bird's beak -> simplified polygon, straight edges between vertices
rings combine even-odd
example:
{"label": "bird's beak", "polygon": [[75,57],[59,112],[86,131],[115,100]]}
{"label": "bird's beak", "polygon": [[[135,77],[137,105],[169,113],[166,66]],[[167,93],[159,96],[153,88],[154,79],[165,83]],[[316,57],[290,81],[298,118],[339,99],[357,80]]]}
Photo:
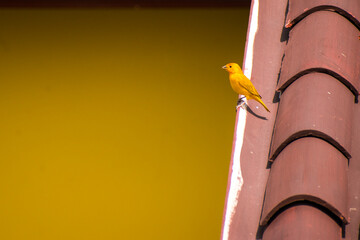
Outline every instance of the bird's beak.
{"label": "bird's beak", "polygon": [[225,65],[221,67],[224,69],[227,69],[227,66]]}

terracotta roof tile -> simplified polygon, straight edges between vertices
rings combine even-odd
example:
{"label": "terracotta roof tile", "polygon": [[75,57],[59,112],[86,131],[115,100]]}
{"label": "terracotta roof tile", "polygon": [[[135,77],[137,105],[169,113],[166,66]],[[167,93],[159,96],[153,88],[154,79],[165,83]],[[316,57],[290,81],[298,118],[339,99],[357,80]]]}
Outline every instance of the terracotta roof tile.
{"label": "terracotta roof tile", "polygon": [[289,0],[289,10],[287,16],[286,25],[290,27],[295,25],[296,23],[300,21],[305,17],[317,11],[333,11],[338,13],[349,19],[349,21],[355,25],[360,29],[360,21],[359,23],[360,15],[360,6],[359,1],[355,0],[348,0],[344,1],[334,0],[301,0],[303,1]]}
{"label": "terracotta roof tile", "polygon": [[337,240],[341,239],[342,231],[338,224],[331,218],[320,210],[311,206],[303,205],[299,205],[290,208],[280,214],[269,226],[266,230],[263,236],[262,240],[279,240],[283,239],[300,240],[314,240],[312,239],[321,240]]}
{"label": "terracotta roof tile", "polygon": [[271,159],[274,160],[279,153],[292,141],[300,137],[311,136],[319,137],[331,143],[349,159],[351,155],[351,138],[349,138],[352,132],[353,104],[354,106],[353,96],[347,88],[333,77],[326,74],[318,73],[311,73],[300,78],[291,85],[288,88],[283,94],[279,104],[278,115],[276,120],[271,151]]}
{"label": "terracotta roof tile", "polygon": [[336,215],[342,222],[347,223],[347,184],[348,186],[347,175],[348,163],[346,158],[336,149],[331,145],[320,139],[311,137],[309,138],[302,138],[295,141],[290,144],[281,152],[272,165],[267,187],[262,216],[261,225],[266,225],[275,212],[290,203],[297,201],[307,200],[324,206]]}
{"label": "terracotta roof tile", "polygon": [[[278,214],[279,210],[297,201],[309,201],[317,204],[325,208],[329,218],[334,214],[341,222],[343,233],[348,220],[348,163],[345,158],[351,158],[353,116],[354,112],[354,99],[351,95],[355,96],[355,102],[357,102],[360,74],[360,48],[354,47],[359,45],[357,37],[358,30],[349,19],[334,13],[326,11],[317,11],[304,18],[299,17],[300,22],[291,29],[285,50],[278,88],[282,91],[275,125],[270,157],[275,161],[271,169],[264,202],[263,212],[260,224],[268,227],[264,233],[273,229],[270,219]],[[279,232],[283,235],[289,230],[285,224]],[[312,228],[307,232],[316,235],[319,231]],[[308,226],[307,222],[297,222],[300,227]],[[313,209],[314,220],[320,219]],[[323,239],[339,238],[336,234]],[[299,239],[300,234],[291,239]],[[294,219],[291,224],[298,221]]]}
{"label": "terracotta roof tile", "polygon": [[332,75],[348,87],[357,98],[360,84],[359,80],[360,76],[360,48],[353,48],[359,45],[358,35],[360,31],[346,19],[338,14],[325,11],[320,11],[312,14],[302,20],[290,31],[288,43],[286,47],[284,59],[278,88],[282,91],[294,81],[303,75],[310,72],[323,72]]}

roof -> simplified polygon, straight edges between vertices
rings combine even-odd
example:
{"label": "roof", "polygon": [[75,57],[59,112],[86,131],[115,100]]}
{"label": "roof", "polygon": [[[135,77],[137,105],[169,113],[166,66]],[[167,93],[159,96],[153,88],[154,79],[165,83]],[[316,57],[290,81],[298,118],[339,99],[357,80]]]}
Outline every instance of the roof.
{"label": "roof", "polygon": [[[251,58],[251,79],[271,111],[270,115],[258,108],[258,103],[250,101],[248,105],[256,115],[241,109],[237,115],[233,152],[229,173],[228,190],[224,214],[223,239],[286,239],[328,239],[358,239],[360,218],[360,147],[360,111],[360,106],[357,102],[360,88],[360,44],[359,37],[360,2],[356,0],[343,1],[327,0],[283,1],[276,5],[271,1],[263,1],[253,0],[248,35],[247,49],[252,48],[252,51],[246,51],[244,70],[247,70],[246,59]],[[242,179],[240,188],[233,180]],[[277,90],[281,93],[279,100]],[[234,170],[238,164],[239,170]],[[252,28],[258,29],[252,32]]]}

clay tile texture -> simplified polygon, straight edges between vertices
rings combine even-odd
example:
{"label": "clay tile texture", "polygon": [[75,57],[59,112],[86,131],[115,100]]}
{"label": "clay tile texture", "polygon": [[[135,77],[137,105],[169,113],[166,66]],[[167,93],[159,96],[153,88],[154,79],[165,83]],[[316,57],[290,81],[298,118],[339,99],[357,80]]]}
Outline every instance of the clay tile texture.
{"label": "clay tile texture", "polygon": [[[264,101],[272,112],[268,114],[261,111],[250,101],[248,105],[253,111],[241,109],[237,114],[232,157],[230,167],[222,233],[222,239],[309,240],[315,239],[326,240],[338,239],[359,240],[360,214],[360,105],[358,101],[360,86],[360,0],[339,1],[335,0],[282,0],[275,3],[269,0],[252,0],[251,11],[248,32],[244,69],[251,69],[251,81],[261,90]],[[252,64],[246,63],[248,58],[252,58]]]}

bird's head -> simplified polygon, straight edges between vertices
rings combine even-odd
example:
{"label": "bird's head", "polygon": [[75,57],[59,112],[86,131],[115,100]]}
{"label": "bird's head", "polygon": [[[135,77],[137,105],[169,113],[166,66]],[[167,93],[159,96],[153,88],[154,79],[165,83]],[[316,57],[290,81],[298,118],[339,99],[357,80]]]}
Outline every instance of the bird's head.
{"label": "bird's head", "polygon": [[237,63],[230,63],[226,64],[226,65],[222,67],[224,69],[230,73],[235,73],[239,72],[241,73],[242,71],[240,67]]}

